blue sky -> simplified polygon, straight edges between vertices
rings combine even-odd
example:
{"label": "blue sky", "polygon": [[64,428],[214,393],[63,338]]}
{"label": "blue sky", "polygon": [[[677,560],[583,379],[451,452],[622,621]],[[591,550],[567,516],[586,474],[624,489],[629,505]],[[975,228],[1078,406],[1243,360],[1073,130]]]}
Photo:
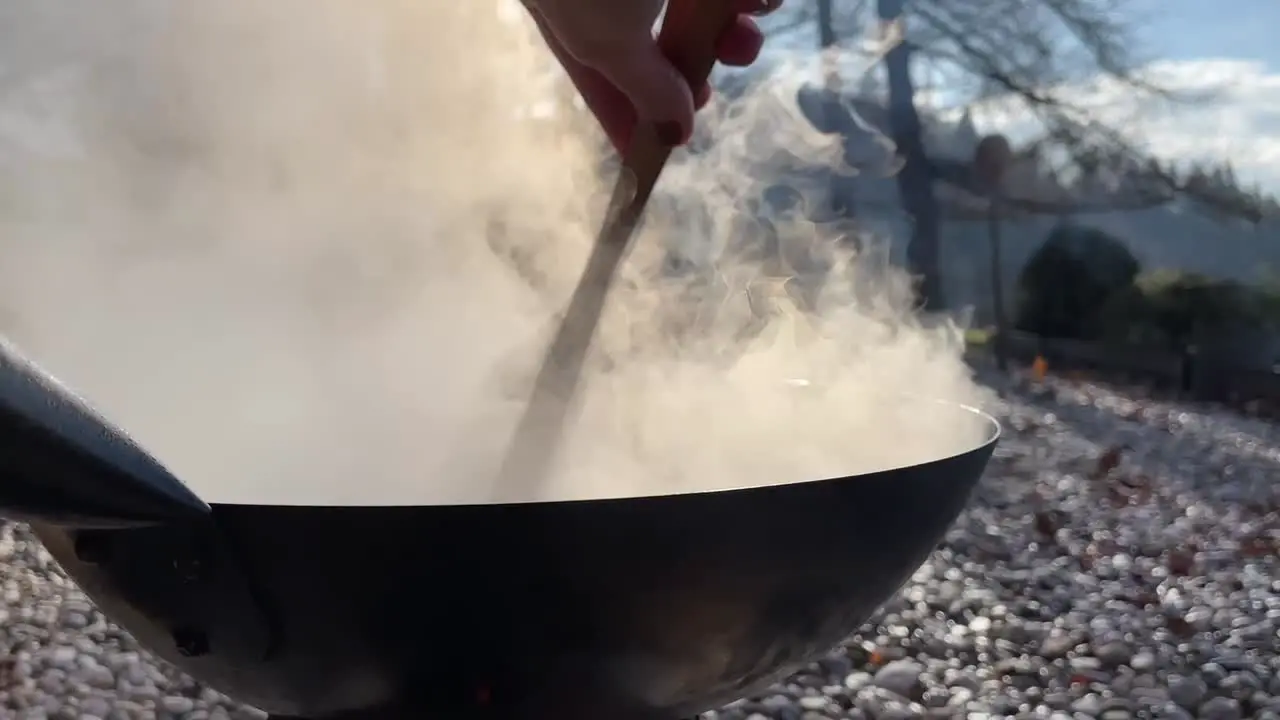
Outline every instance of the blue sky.
{"label": "blue sky", "polygon": [[[1212,92],[1213,100],[1188,106],[1134,99],[1132,94],[1113,83],[1099,83],[1068,89],[1071,100],[1095,109],[1099,117],[1127,130],[1132,140],[1147,145],[1154,154],[1173,160],[1230,160],[1240,176],[1280,195],[1280,42],[1280,0],[1234,0],[1214,3],[1207,0],[1134,0],[1132,7],[1138,14],[1137,30],[1140,57],[1151,61],[1151,72],[1160,84],[1173,90]],[[1024,116],[998,108],[987,116],[977,118],[982,129],[998,129],[1016,137],[1032,131]]]}
{"label": "blue sky", "polygon": [[1230,0],[1226,2],[1213,2],[1209,0],[1141,0],[1135,4],[1144,19],[1139,28],[1140,39],[1155,54],[1168,60],[1195,60],[1207,57],[1230,58],[1261,61],[1273,72],[1280,72],[1280,44],[1276,39],[1280,32],[1280,3],[1275,0]]}

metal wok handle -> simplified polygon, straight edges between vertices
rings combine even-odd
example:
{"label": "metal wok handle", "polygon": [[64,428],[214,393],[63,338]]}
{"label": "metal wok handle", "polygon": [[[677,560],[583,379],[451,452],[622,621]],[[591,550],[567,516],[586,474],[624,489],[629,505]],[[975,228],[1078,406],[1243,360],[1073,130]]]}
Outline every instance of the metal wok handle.
{"label": "metal wok handle", "polygon": [[210,508],[125,434],[102,418],[77,396],[19,353],[15,347],[0,337],[0,516],[81,528],[126,527],[209,517]]}

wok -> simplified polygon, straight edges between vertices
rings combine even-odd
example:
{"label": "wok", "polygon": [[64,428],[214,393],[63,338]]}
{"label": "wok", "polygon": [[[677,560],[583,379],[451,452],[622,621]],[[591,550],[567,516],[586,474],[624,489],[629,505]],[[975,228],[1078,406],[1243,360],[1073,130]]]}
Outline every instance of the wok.
{"label": "wok", "polygon": [[999,431],[996,421],[972,409],[942,404],[931,411],[964,413],[983,426],[986,440],[965,452],[921,464],[868,474],[737,490],[603,500],[477,505],[328,507],[206,503],[65,388],[5,344],[0,355],[0,515],[27,521],[64,568],[107,614],[153,651],[212,687],[279,717],[388,719],[402,717],[681,719],[749,694],[834,647],[855,630],[922,562],[963,507],[992,452]]}

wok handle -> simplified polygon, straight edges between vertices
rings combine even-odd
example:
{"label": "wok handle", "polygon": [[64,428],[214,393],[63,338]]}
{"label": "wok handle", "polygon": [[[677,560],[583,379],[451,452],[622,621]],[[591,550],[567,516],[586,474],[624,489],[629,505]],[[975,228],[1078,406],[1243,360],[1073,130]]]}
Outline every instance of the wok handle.
{"label": "wok handle", "polygon": [[98,415],[85,402],[0,338],[0,517],[83,528],[132,526],[201,519],[210,514],[210,508],[122,431]]}

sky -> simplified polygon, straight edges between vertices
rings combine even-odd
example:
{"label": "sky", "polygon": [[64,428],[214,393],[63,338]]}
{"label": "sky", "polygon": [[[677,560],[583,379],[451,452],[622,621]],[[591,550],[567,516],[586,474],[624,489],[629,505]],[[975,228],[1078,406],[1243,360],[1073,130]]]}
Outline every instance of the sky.
{"label": "sky", "polygon": [[1163,57],[1171,60],[1194,61],[1209,57],[1230,57],[1261,62],[1273,72],[1280,71],[1280,45],[1275,42],[1276,28],[1280,28],[1280,4],[1272,0],[1232,0],[1228,3],[1215,3],[1202,0],[1142,0],[1137,6],[1147,21],[1140,25],[1139,34],[1142,41]]}
{"label": "sky", "polygon": [[[1073,93],[1109,119],[1128,126],[1134,139],[1147,142],[1158,154],[1173,159],[1229,159],[1242,180],[1255,181],[1271,192],[1280,193],[1280,44],[1275,41],[1280,28],[1280,3],[1275,0],[1234,0],[1216,3],[1205,0],[1135,0],[1135,8],[1142,19],[1136,27],[1142,57],[1153,60],[1152,71],[1170,89],[1213,91],[1212,101],[1182,106],[1148,102],[1136,107],[1119,88],[1105,83]],[[1022,119],[1006,116],[992,123],[1014,136],[1027,125]]]}

